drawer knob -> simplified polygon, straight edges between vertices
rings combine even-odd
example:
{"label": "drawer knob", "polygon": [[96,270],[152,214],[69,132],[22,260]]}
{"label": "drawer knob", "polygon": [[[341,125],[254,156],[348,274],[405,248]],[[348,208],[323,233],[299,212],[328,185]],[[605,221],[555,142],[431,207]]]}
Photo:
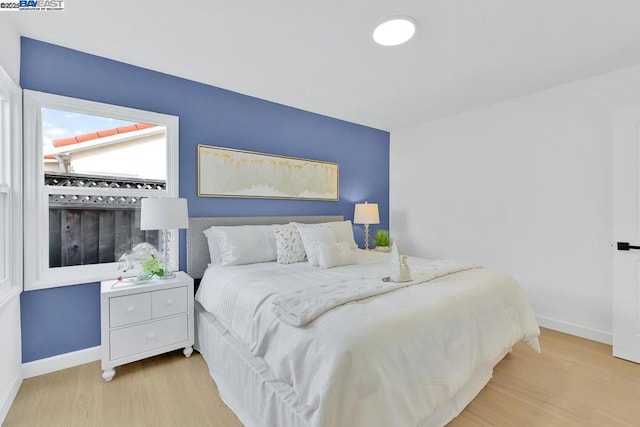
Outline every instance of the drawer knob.
{"label": "drawer knob", "polygon": [[129,306],[127,309],[128,313],[129,311],[130,313],[135,311],[135,306]]}
{"label": "drawer knob", "polygon": [[169,299],[166,301],[166,305],[171,306],[169,305],[173,305],[174,302],[173,299]]}
{"label": "drawer knob", "polygon": [[156,336],[155,333],[152,332],[148,334],[147,337],[148,340],[152,340],[155,339]]}

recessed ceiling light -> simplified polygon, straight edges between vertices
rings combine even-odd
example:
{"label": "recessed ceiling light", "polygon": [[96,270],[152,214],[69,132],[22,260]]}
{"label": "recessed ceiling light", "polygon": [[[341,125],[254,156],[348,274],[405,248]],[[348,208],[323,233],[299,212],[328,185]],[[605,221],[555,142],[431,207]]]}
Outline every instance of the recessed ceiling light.
{"label": "recessed ceiling light", "polygon": [[404,18],[395,18],[384,22],[377,26],[373,33],[373,38],[375,42],[383,46],[394,46],[402,44],[412,38],[415,33],[415,24],[411,19],[403,17]]}

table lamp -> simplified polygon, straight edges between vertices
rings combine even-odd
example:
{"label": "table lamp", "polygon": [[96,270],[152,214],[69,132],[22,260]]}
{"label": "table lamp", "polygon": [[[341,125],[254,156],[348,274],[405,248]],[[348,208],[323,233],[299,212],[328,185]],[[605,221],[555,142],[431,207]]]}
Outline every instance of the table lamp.
{"label": "table lamp", "polygon": [[365,249],[368,250],[369,248],[369,224],[380,224],[379,215],[378,204],[365,202],[366,203],[358,203],[355,205],[354,218],[354,224],[364,224],[365,236]]}
{"label": "table lamp", "polygon": [[175,274],[169,270],[169,241],[171,237],[169,231],[171,229],[181,229],[188,228],[188,215],[187,200],[183,198],[142,198],[141,203],[140,230],[161,230],[161,243],[162,261],[161,266],[164,272],[163,278],[170,278],[175,277]]}

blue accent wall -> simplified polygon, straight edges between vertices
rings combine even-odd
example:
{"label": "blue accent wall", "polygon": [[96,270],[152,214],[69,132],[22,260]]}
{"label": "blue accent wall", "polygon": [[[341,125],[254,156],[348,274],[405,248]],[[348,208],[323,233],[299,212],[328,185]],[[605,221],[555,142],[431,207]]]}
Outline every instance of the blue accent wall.
{"label": "blue accent wall", "polygon": [[100,283],[85,284],[25,292],[21,293],[21,322],[23,363],[59,354],[100,345],[101,340],[100,331]]}
{"label": "blue accent wall", "polygon": [[[340,214],[349,219],[353,218],[354,203],[366,200],[379,203],[381,224],[371,229],[388,229],[389,201],[389,132],[371,128],[263,100],[215,87],[23,37],[21,41],[21,59],[20,82],[22,88],[179,116],[180,196],[188,199],[190,216],[234,216]],[[197,171],[196,150],[198,144],[214,145],[339,163],[340,185],[340,200],[336,202],[225,198],[202,198],[197,196]],[[89,284],[25,292],[21,296],[22,310],[23,361],[27,362],[98,345],[100,340],[99,289],[95,284]],[[186,262],[184,232],[180,244],[180,266],[184,269]],[[355,226],[356,239],[362,247],[363,226]]]}

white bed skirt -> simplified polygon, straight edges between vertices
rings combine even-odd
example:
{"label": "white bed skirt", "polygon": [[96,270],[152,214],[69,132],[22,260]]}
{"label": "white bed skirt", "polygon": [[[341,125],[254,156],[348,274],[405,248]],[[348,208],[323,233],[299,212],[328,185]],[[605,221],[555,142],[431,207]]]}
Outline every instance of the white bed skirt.
{"label": "white bed skirt", "polygon": [[[246,427],[308,427],[313,410],[299,401],[295,392],[290,386],[276,378],[264,360],[251,354],[213,315],[205,311],[197,301],[195,307],[195,347],[202,355],[208,366],[210,374],[216,383],[221,398]],[[478,394],[491,378],[494,366],[511,350],[509,349],[495,359],[486,363],[476,370],[467,383],[461,390],[420,424],[420,427],[440,427],[445,425],[459,414],[464,408]]]}

